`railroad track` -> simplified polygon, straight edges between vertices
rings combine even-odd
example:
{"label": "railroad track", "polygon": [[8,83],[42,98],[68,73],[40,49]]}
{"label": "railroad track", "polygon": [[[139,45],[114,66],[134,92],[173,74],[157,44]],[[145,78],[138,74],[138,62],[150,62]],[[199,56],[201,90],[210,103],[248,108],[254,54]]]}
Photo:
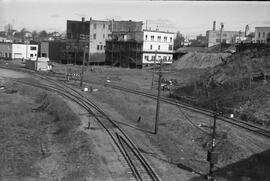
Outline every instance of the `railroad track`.
{"label": "railroad track", "polygon": [[44,85],[35,83],[31,83],[23,81],[16,81],[27,85],[32,86],[38,87],[52,92],[55,92],[65,97],[78,104],[95,117],[96,121],[101,125],[113,141],[119,150],[122,154],[128,165],[135,180],[142,181],[158,181],[160,180],[154,170],[141,153],[138,148],[128,136],[121,128],[118,124],[109,117],[104,110],[103,110],[94,102],[88,98],[84,96],[81,92],[61,82],[56,81],[46,76],[42,76],[37,74],[37,76],[55,85],[54,86],[50,85]]}
{"label": "railroad track", "polygon": [[[217,120],[225,122],[238,127],[249,131],[257,134],[263,136],[270,138],[270,130],[261,127],[251,123],[245,122],[241,120],[224,116],[220,115],[219,115]],[[213,111],[194,106],[183,102],[177,101],[177,100],[161,96],[160,100],[163,102],[190,110],[197,113],[212,117],[214,113]],[[157,95],[147,92],[139,90],[131,89],[120,86],[109,84],[107,83],[103,84],[99,82],[93,82],[96,84],[104,85],[111,88],[123,91],[130,93],[147,97],[155,100],[157,99]],[[49,77],[64,78],[63,74],[58,73],[52,76]],[[27,72],[27,70],[18,68],[15,68],[15,70],[23,71]],[[2,67],[2,66],[0,66],[1,69]],[[5,67],[3,67],[3,68],[7,68]]]}

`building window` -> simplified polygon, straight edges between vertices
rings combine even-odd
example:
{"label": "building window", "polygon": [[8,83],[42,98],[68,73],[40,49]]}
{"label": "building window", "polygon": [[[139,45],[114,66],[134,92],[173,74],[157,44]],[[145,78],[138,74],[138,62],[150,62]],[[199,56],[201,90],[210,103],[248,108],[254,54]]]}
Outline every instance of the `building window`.
{"label": "building window", "polygon": [[154,41],[154,36],[152,34],[151,39],[151,41]]}
{"label": "building window", "polygon": [[172,58],[169,56],[168,59],[169,60]]}
{"label": "building window", "polygon": [[227,37],[227,34],[223,34],[224,37]]}
{"label": "building window", "polygon": [[258,38],[260,38],[260,34],[261,35],[259,31],[258,36]]}
{"label": "building window", "polygon": [[102,50],[103,46],[101,44],[100,46],[100,50]]}
{"label": "building window", "polygon": [[150,45],[150,50],[152,50],[152,45]]}
{"label": "building window", "polygon": [[173,45],[169,45],[169,50],[173,50]]}
{"label": "building window", "polygon": [[94,23],[94,29],[98,28],[97,27],[96,23],[95,25]]}
{"label": "building window", "polygon": [[160,45],[158,45],[158,50],[160,50]]}
{"label": "building window", "polygon": [[105,24],[103,24],[103,29],[105,29]]}
{"label": "building window", "polygon": [[99,50],[99,45],[97,45],[97,50]]}
{"label": "building window", "polygon": [[145,60],[149,61],[148,60],[148,56],[145,56]]}
{"label": "building window", "polygon": [[96,39],[96,33],[93,34],[93,39]]}
{"label": "building window", "polygon": [[155,60],[155,56],[152,56],[152,60]]}
{"label": "building window", "polygon": [[264,31],[262,37],[265,38],[265,33]]}
{"label": "building window", "polygon": [[172,37],[170,37],[170,42],[172,42]]}
{"label": "building window", "polygon": [[164,37],[164,42],[167,42],[167,37]]}
{"label": "building window", "polygon": [[31,46],[30,49],[31,50],[36,50],[36,47]]}
{"label": "building window", "polygon": [[145,35],[145,40],[149,39],[148,38],[148,35]]}
{"label": "building window", "polygon": [[166,61],[167,61],[167,57],[165,56],[163,56],[163,60]]}
{"label": "building window", "polygon": [[161,36],[158,36],[158,41],[161,41]]}
{"label": "building window", "polygon": [[33,57],[33,54],[30,54],[30,57]]}
{"label": "building window", "polygon": [[103,38],[105,38],[105,34],[103,34]]}
{"label": "building window", "polygon": [[47,57],[47,54],[46,53],[42,53],[41,56],[43,57]]}
{"label": "building window", "polygon": [[216,39],[216,42],[219,43],[220,41],[220,39]]}

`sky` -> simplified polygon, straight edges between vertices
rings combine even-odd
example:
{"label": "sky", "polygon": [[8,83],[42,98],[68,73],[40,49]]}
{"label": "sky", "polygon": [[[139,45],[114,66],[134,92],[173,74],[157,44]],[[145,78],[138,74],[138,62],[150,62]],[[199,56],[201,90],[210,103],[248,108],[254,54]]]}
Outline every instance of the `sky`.
{"label": "sky", "polygon": [[5,25],[9,23],[13,25],[14,29],[18,30],[25,28],[31,31],[35,30],[39,31],[44,30],[51,32],[54,31],[65,32],[66,28],[66,20],[81,20],[81,16],[87,19],[91,18],[99,20],[104,20],[109,19],[143,21],[145,26],[147,21],[148,26],[155,30],[158,25],[159,30],[170,31],[175,32],[179,31],[188,36],[192,36],[200,34],[205,35],[206,30],[211,30],[215,19],[218,29],[223,21],[225,30],[230,30],[243,31],[246,25],[250,26],[252,32],[256,26],[270,26],[270,2],[258,2],[248,1],[232,2],[218,1],[214,2],[206,1],[173,1],[119,0],[0,0],[0,30],[3,30]]}

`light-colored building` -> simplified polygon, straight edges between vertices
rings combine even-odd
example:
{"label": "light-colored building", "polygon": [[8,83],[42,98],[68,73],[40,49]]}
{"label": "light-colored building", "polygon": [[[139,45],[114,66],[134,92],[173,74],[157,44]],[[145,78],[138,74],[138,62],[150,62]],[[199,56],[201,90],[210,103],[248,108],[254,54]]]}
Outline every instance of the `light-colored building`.
{"label": "light-colored building", "polygon": [[38,49],[38,45],[34,44],[28,44],[12,43],[0,42],[0,56],[1,58],[10,59],[26,59],[35,60],[37,59]]}
{"label": "light-colored building", "polygon": [[270,43],[270,27],[255,27],[255,43]]}
{"label": "light-colored building", "polygon": [[241,37],[245,37],[245,36],[244,32],[238,31],[222,31],[222,32],[218,30],[219,31],[209,30],[205,32],[207,33],[206,34],[207,46],[209,47],[220,44],[220,40],[224,43],[231,44],[236,43],[237,38],[238,39],[241,39]]}
{"label": "light-colored building", "polygon": [[163,63],[172,63],[173,55],[173,47],[174,33],[151,30],[143,30],[141,39],[143,39],[143,45],[142,52],[143,50],[142,63],[145,64],[154,64],[155,60],[155,56],[158,63],[161,59]]}
{"label": "light-colored building", "polygon": [[106,43],[106,63],[118,66],[139,67],[144,67],[158,63],[159,63],[161,59],[163,64],[168,64],[172,63],[173,57],[173,42],[175,34],[174,33],[155,30],[141,30],[143,31],[125,32],[112,32],[112,40],[108,40]]}

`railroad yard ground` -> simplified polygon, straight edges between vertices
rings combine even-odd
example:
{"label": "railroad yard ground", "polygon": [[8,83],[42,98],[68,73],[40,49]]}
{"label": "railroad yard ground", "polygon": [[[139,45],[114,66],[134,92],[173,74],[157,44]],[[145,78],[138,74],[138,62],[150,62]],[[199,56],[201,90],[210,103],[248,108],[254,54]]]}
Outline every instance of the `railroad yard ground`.
{"label": "railroad yard ground", "polygon": [[[12,130],[13,134],[8,136],[7,132],[0,131],[5,134],[0,137],[2,142],[12,145],[8,156],[6,151],[1,159],[12,159],[12,154],[16,156],[17,160],[13,160],[10,165],[0,167],[1,179],[14,179],[23,177],[27,180],[47,176],[52,179],[59,176],[64,180],[72,180],[77,177],[81,179],[112,180],[125,180],[128,176],[125,170],[121,168],[121,160],[117,161],[117,156],[110,145],[109,140],[103,137],[101,131],[92,119],[91,122],[92,129],[86,131],[85,127],[88,117],[84,115],[80,107],[66,100],[59,99],[57,95],[48,95],[51,101],[56,100],[57,104],[65,102],[67,113],[71,115],[62,119],[58,117],[59,110],[49,114],[48,110],[35,112],[31,110],[42,105],[40,94],[41,90],[34,91],[29,87],[6,82],[12,74],[0,70],[1,83],[7,85],[7,89],[16,90],[9,94],[1,89],[1,114],[5,115],[0,128],[4,130]],[[85,86],[98,90],[91,92],[85,92],[85,96],[92,99],[105,110],[112,118],[120,123],[138,146],[155,169],[162,180],[204,180],[202,176],[208,172],[208,163],[205,158],[210,138],[208,134],[211,130],[204,128],[198,129],[197,125],[203,123],[209,125],[213,121],[209,117],[167,104],[161,103],[159,130],[157,135],[153,135],[156,102],[151,99],[106,87],[102,84],[106,83],[120,85],[126,87],[151,91],[152,71],[95,66],[93,69],[87,68],[85,75]],[[270,166],[270,145],[269,138],[265,138],[229,124],[217,121],[217,146],[216,150],[219,154],[219,162],[215,168],[216,180],[267,180],[270,176],[269,170]],[[192,77],[200,75],[202,71],[193,71],[189,69],[165,75],[169,79],[176,79],[181,84],[186,82]],[[57,128],[65,119],[69,120],[68,133],[55,134]],[[64,65],[55,64],[54,71],[58,73],[65,73]],[[30,74],[15,74],[10,78],[20,78],[33,81],[24,75]],[[40,149],[40,142],[45,143],[45,154],[43,157]],[[70,81],[69,84],[78,88],[80,81]],[[26,133],[30,135],[28,139],[17,139]],[[80,72],[80,66],[73,66],[74,72]],[[42,137],[37,129],[47,130]],[[23,160],[27,160],[28,167],[19,166],[25,164]],[[60,119],[60,123],[54,120],[56,116]],[[7,145],[3,144],[2,150],[6,149]],[[57,105],[53,107],[65,109]],[[25,125],[31,128],[25,130]],[[19,121],[25,121],[19,125]],[[14,107],[24,108],[21,110]],[[164,91],[164,95],[169,93]],[[103,147],[103,143],[108,146]],[[137,127],[136,129],[130,125]]]}

